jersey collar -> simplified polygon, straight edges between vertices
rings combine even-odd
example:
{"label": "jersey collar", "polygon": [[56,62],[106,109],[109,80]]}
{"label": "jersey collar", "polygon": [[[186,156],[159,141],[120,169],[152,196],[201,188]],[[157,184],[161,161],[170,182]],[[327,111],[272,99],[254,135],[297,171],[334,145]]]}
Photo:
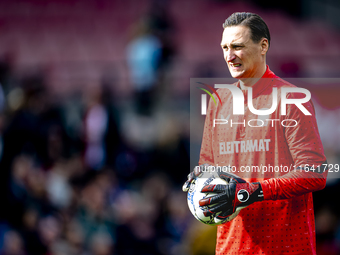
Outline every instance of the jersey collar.
{"label": "jersey collar", "polygon": [[[275,79],[280,78],[277,76],[270,70],[268,64],[266,70],[266,71],[263,75],[259,81],[252,86],[252,90],[253,98],[255,98],[262,94],[263,92],[271,83]],[[237,82],[237,87],[240,88],[240,82]]]}

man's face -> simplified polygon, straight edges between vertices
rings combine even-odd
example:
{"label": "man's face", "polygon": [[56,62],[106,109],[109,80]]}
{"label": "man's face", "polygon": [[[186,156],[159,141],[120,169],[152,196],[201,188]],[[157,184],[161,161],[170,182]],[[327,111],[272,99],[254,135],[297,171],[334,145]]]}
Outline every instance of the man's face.
{"label": "man's face", "polygon": [[225,28],[223,33],[221,45],[224,54],[224,58],[228,65],[228,67],[232,77],[240,79],[243,78],[259,78],[264,74],[259,72],[260,67],[263,63],[265,53],[262,46],[262,40],[258,43],[254,43],[251,37],[251,32],[249,28],[244,26],[238,25],[240,26],[233,26]]}

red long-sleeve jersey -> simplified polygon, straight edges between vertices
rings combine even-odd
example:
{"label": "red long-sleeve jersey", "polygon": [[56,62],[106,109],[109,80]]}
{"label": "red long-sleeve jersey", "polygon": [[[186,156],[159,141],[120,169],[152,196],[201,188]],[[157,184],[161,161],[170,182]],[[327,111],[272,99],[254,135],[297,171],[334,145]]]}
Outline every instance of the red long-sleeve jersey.
{"label": "red long-sleeve jersey", "polygon": [[[207,163],[216,166],[232,166],[236,174],[250,182],[260,182],[262,187],[265,201],[255,203],[242,210],[235,219],[218,227],[216,250],[216,254],[307,254],[315,254],[315,230],[312,191],[321,190],[325,185],[327,172],[326,165],[322,165],[326,161],[316,122],[312,101],[302,104],[312,115],[305,115],[295,104],[287,104],[286,115],[281,114],[281,88],[295,88],[295,86],[279,78],[267,68],[266,74],[252,88],[252,102],[255,109],[270,109],[273,101],[272,90],[276,87],[278,92],[277,97],[278,106],[274,112],[266,116],[256,115],[250,111],[247,99],[248,90],[243,90],[245,109],[244,115],[233,115],[233,102],[232,95],[229,89],[221,89],[217,90],[223,104],[216,107],[211,99],[207,110],[200,156],[199,164]],[[293,170],[306,165],[316,167],[321,166],[318,172],[295,171]],[[304,98],[305,94],[289,93],[286,98]],[[224,119],[219,124],[213,119]],[[238,82],[235,86],[240,87]]]}

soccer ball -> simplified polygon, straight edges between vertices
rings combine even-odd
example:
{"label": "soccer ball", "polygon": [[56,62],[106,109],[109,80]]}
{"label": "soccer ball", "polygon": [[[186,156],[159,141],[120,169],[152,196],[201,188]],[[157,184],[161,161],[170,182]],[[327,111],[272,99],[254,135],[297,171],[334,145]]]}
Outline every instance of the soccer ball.
{"label": "soccer ball", "polygon": [[198,177],[192,181],[187,195],[187,200],[189,208],[191,212],[196,219],[201,222],[212,226],[222,224],[229,221],[233,219],[238,215],[240,210],[245,207],[237,208],[235,212],[227,218],[222,220],[215,218],[215,215],[207,216],[209,217],[204,216],[203,211],[208,207],[210,207],[214,205],[199,207],[199,200],[205,198],[216,195],[216,193],[202,193],[201,191],[204,186],[211,184],[228,184],[225,180],[215,176],[211,176],[207,178],[202,177]]}

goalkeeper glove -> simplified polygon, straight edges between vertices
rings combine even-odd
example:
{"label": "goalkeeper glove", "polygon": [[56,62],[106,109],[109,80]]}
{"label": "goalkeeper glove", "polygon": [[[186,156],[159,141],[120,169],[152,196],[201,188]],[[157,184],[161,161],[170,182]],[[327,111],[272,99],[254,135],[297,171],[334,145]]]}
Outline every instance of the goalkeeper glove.
{"label": "goalkeeper glove", "polygon": [[251,183],[247,182],[243,179],[234,174],[226,172],[219,172],[218,174],[220,178],[224,179],[228,184],[225,185],[221,184],[214,185],[214,184],[204,186],[200,192],[211,192],[219,194],[206,198],[202,199],[198,202],[200,206],[211,206],[203,212],[205,216],[215,215],[216,218],[222,220],[227,218],[227,217],[235,212],[237,208],[243,208],[255,202],[263,200],[263,192],[260,183]]}

